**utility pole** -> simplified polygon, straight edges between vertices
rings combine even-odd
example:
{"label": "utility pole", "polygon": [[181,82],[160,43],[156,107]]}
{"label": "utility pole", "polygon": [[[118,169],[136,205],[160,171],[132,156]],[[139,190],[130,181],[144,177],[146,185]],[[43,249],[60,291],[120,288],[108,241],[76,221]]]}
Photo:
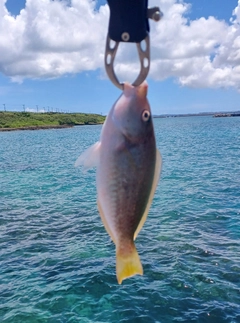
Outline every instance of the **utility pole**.
{"label": "utility pole", "polygon": [[38,105],[36,105],[37,111],[38,114]]}
{"label": "utility pole", "polygon": [[25,113],[25,104],[23,104],[23,109]]}
{"label": "utility pole", "polygon": [[6,111],[6,106],[7,105],[3,104],[4,108],[5,113]]}

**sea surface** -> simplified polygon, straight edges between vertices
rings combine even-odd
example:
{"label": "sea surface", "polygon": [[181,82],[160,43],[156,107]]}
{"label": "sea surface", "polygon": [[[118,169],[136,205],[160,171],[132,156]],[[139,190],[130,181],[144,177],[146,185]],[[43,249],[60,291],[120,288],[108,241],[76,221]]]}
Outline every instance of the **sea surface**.
{"label": "sea surface", "polygon": [[102,323],[127,322],[132,323],[205,322],[218,323],[227,322],[240,323],[240,118],[183,117],[177,118],[154,119],[157,144],[163,158],[163,170],[148,218],[136,241],[144,270],[144,275],[131,278],[118,285],[115,274],[115,249],[100,220],[96,204],[95,169],[85,173],[79,168],[74,168],[74,163],[81,152],[99,139],[101,126],[82,126],[69,129],[29,131],[0,132],[0,322],[17,323],[56,323],[74,322],[88,323],[95,322]]}

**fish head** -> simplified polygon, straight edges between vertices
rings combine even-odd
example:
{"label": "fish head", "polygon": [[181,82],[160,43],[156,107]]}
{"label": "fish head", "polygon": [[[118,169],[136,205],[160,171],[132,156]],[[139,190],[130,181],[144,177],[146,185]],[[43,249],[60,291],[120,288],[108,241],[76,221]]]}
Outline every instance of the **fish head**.
{"label": "fish head", "polygon": [[123,92],[120,98],[115,105],[112,117],[115,125],[123,135],[131,141],[139,140],[138,139],[153,133],[153,126],[150,106],[147,99],[147,94],[148,86],[146,81],[136,88],[128,83],[125,83]]}

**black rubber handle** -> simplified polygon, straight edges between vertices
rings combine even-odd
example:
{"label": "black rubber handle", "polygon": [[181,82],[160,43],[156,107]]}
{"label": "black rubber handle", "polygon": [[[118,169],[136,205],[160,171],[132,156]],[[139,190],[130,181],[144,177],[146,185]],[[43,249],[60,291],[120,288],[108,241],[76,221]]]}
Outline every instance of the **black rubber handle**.
{"label": "black rubber handle", "polygon": [[149,25],[147,16],[148,4],[148,0],[107,0],[110,8],[110,16],[108,32],[110,38],[117,42],[123,42],[121,41],[138,43],[145,39],[148,34],[149,30]]}

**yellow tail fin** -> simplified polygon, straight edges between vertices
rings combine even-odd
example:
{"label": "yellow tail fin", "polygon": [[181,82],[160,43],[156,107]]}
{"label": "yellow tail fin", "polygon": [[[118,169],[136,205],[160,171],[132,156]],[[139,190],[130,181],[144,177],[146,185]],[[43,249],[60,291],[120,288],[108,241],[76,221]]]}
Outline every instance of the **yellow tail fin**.
{"label": "yellow tail fin", "polygon": [[123,280],[129,277],[133,276],[137,274],[143,275],[143,270],[141,262],[137,251],[133,242],[130,249],[130,251],[128,247],[128,252],[126,253],[123,248],[117,248],[116,253],[116,271],[118,283],[121,284]]}

